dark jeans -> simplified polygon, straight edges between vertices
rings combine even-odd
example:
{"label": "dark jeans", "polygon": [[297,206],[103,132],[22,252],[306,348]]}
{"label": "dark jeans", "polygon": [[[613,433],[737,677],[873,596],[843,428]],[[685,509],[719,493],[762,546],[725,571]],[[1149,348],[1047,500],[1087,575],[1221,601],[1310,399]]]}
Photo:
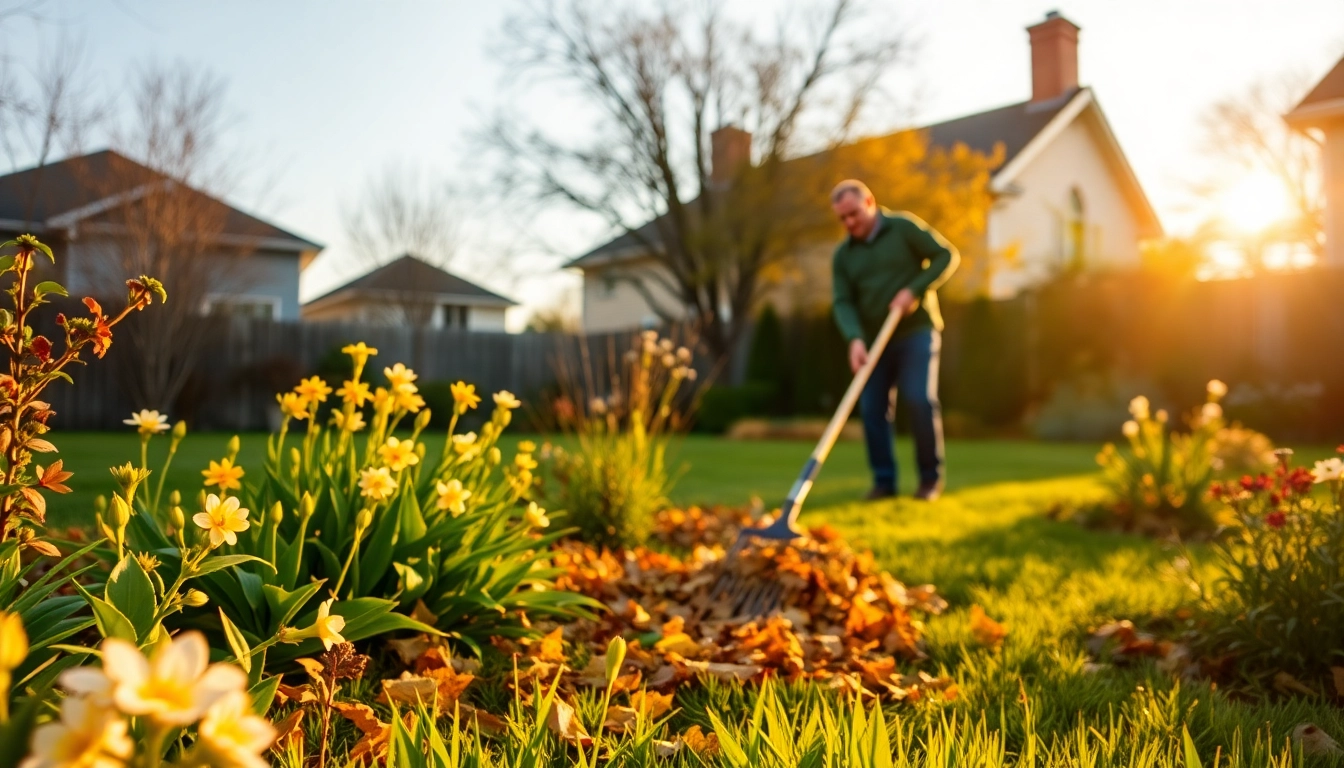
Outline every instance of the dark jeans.
{"label": "dark jeans", "polygon": [[937,390],[941,336],[937,330],[925,329],[892,340],[884,352],[860,396],[860,405],[868,456],[876,487],[894,491],[897,487],[897,471],[893,449],[893,430],[888,418],[891,390],[894,385],[909,415],[921,485],[926,486],[941,483],[943,476],[944,452],[941,410]]}

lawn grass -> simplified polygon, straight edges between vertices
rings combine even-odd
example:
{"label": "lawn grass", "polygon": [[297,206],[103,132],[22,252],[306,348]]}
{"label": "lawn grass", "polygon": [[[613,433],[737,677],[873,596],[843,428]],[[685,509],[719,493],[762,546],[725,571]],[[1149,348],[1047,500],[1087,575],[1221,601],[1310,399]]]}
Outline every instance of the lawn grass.
{"label": "lawn grass", "polygon": [[[1022,754],[1032,742],[1063,751],[1065,741],[1088,739],[1121,744],[1125,755],[1171,753],[1187,727],[1207,766],[1215,753],[1261,754],[1237,764],[1266,765],[1265,746],[1282,749],[1293,727],[1310,721],[1337,738],[1344,737],[1344,712],[1327,702],[1304,697],[1230,696],[1203,680],[1179,681],[1152,663],[1089,671],[1085,642],[1090,630],[1111,620],[1167,618],[1194,599],[1183,573],[1173,566],[1179,555],[1189,555],[1191,572],[1209,574],[1209,550],[1198,545],[1183,549],[1140,537],[1087,530],[1046,517],[1055,505],[1093,501],[1103,493],[1094,470],[1095,445],[994,441],[949,441],[949,493],[932,505],[901,499],[868,503],[855,501],[869,485],[861,444],[843,443],[836,448],[808,502],[804,523],[832,523],[858,548],[871,549],[880,565],[908,584],[934,583],[950,602],[950,611],[927,622],[927,672],[952,674],[960,692],[954,702],[898,706],[899,728],[913,728],[916,739],[931,738],[950,716],[959,718],[966,738],[976,738],[976,724],[983,723],[1011,754]],[[757,494],[769,505],[780,501],[812,446],[799,442],[735,442],[692,436],[677,449],[674,461],[688,466],[673,500],[740,504]],[[63,434],[58,441],[76,492],[51,502],[51,518],[58,524],[85,524],[93,495],[111,490],[106,466],[138,458],[137,438],[128,434]],[[207,434],[188,437],[168,478],[168,487],[199,488],[199,469],[223,453],[228,434]],[[737,713],[753,694],[692,690],[677,698],[687,722],[701,718],[707,705]],[[967,615],[976,604],[1010,629],[1002,649],[989,650],[973,642]],[[245,434],[240,460],[251,472],[259,472],[264,436]],[[1298,450],[1299,464],[1327,455],[1325,447]],[[907,492],[910,481],[909,443],[899,445]],[[1163,765],[1167,762],[1124,759],[1089,764]]]}

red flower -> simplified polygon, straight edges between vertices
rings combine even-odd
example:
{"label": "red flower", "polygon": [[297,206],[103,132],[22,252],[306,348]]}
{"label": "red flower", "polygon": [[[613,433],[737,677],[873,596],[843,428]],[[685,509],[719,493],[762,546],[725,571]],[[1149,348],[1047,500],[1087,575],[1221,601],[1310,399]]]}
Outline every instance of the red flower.
{"label": "red flower", "polygon": [[1254,489],[1255,485],[1255,480],[1249,475],[1243,475],[1239,482],[1243,489],[1249,491]]}
{"label": "red flower", "polygon": [[1344,454],[1344,444],[1340,444],[1336,449],[1336,453]]}
{"label": "red flower", "polygon": [[1310,471],[1302,467],[1296,467],[1284,477],[1281,483],[1281,488],[1292,492],[1299,495],[1305,494],[1310,492],[1314,483],[1314,477]]}
{"label": "red flower", "polygon": [[90,297],[85,297],[83,301],[93,315],[93,319],[95,323],[95,329],[90,338],[92,342],[95,355],[100,359],[104,356],[112,341],[112,334],[109,326],[98,302]]}
{"label": "red flower", "polygon": [[1209,494],[1213,499],[1223,500],[1226,492],[1222,483],[1220,482],[1212,482],[1209,488]]}
{"label": "red flower", "polygon": [[1265,519],[1265,523],[1269,526],[1276,529],[1283,527],[1286,522],[1286,516],[1284,512],[1279,510],[1276,510],[1266,515]]}
{"label": "red flower", "polygon": [[43,336],[36,336],[30,344],[30,350],[43,364],[50,360],[52,346],[50,341]]}

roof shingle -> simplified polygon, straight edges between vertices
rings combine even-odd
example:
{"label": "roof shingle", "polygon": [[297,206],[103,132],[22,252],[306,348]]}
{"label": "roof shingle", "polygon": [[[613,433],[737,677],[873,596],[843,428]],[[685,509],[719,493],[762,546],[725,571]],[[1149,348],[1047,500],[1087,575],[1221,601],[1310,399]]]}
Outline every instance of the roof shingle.
{"label": "roof shingle", "polygon": [[413,293],[443,296],[455,296],[490,301],[504,305],[516,305],[514,301],[455,275],[410,254],[404,255],[322,295],[306,303],[311,304],[344,292],[360,292]]}

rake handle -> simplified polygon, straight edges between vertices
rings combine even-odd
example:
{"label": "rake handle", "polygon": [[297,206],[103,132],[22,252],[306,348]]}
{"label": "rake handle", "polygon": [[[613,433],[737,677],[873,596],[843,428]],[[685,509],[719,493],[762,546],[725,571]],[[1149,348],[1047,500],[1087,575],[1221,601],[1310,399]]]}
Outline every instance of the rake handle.
{"label": "rake handle", "polygon": [[744,529],[739,538],[739,545],[747,535],[764,538],[791,539],[799,535],[795,524],[803,503],[810,491],[814,481],[840,434],[872,373],[904,314],[893,309],[888,315],[869,349],[865,363],[856,373],[831,419],[781,507],[781,513],[776,522],[764,529]]}

